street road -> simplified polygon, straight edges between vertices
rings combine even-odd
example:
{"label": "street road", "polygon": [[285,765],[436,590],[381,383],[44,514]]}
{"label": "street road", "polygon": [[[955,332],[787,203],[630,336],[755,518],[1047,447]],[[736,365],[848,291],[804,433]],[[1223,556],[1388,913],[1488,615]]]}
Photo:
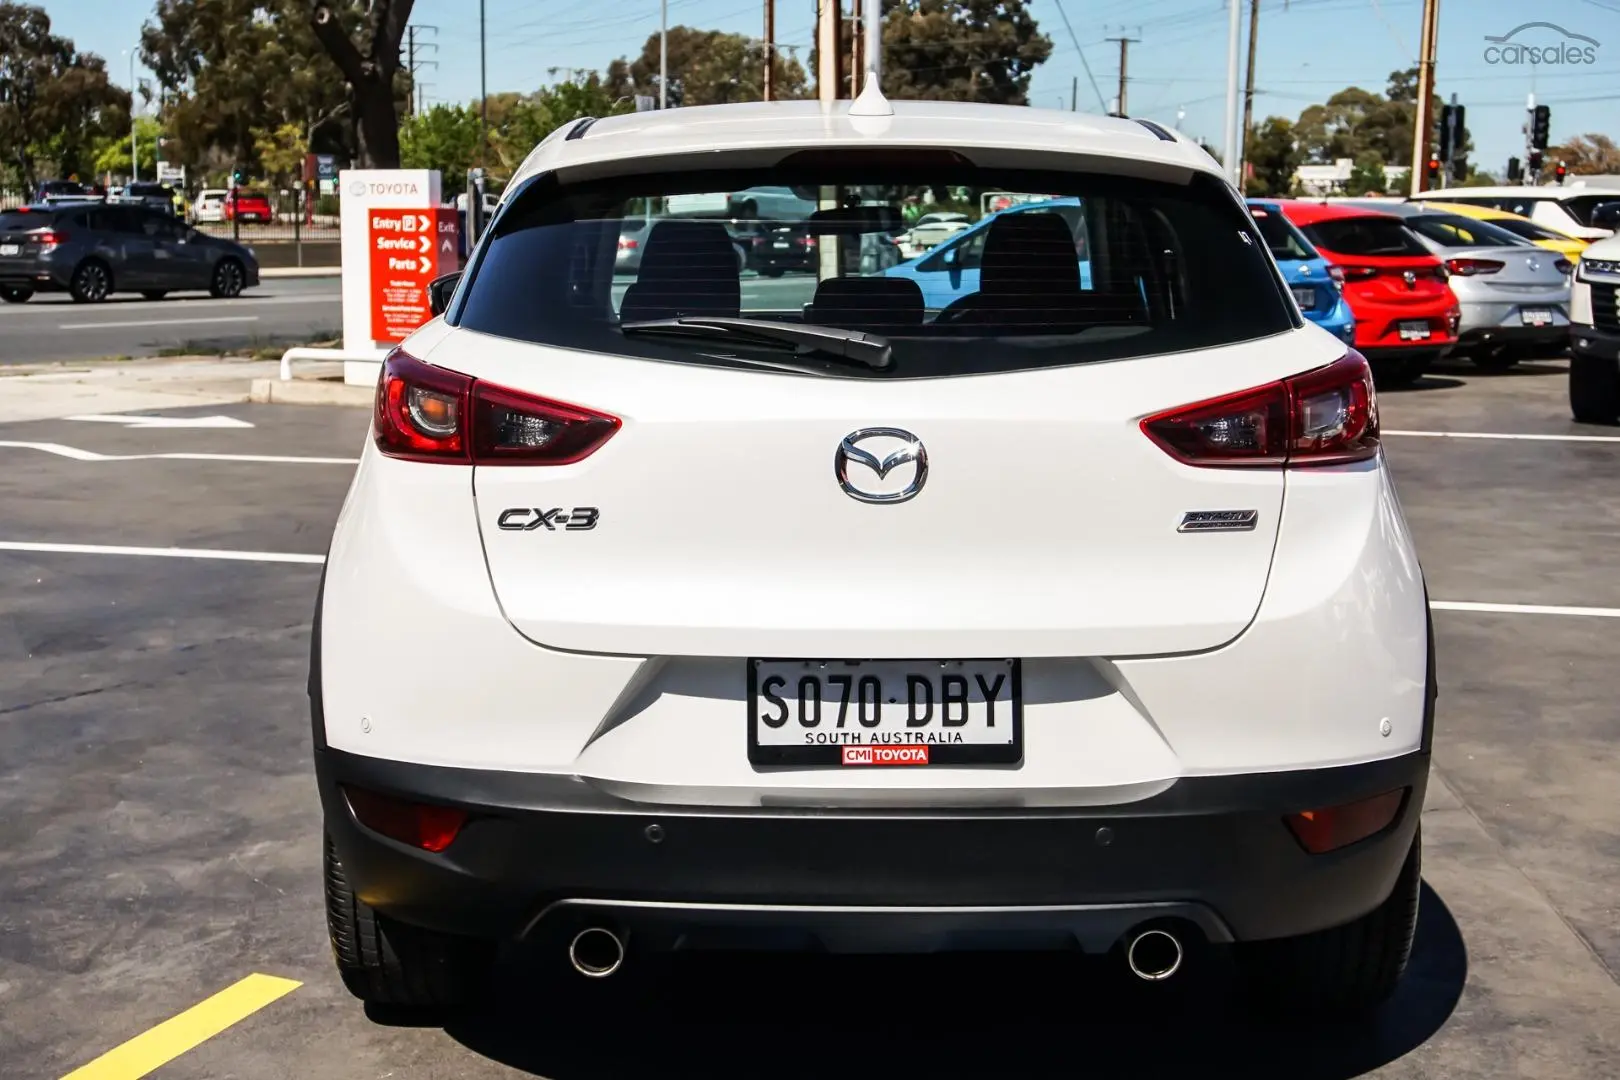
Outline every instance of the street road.
{"label": "street road", "polygon": [[203,293],[177,293],[162,301],[145,301],[134,295],[117,295],[102,304],[77,304],[66,294],[39,294],[24,305],[0,304],[0,365],[41,361],[72,360],[112,356],[147,357],[175,347],[202,354],[255,345],[294,344],[338,336],[341,329],[340,282],[335,278],[270,280],[233,300],[216,300]]}

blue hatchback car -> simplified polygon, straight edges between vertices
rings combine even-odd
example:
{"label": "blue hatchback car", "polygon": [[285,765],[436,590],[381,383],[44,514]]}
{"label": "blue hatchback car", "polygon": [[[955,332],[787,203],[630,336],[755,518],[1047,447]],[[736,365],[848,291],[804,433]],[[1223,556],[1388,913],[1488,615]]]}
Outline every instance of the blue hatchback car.
{"label": "blue hatchback car", "polygon": [[1355,336],[1354,316],[1337,282],[1331,275],[1329,266],[1298,228],[1288,221],[1277,204],[1263,199],[1249,198],[1247,203],[1259,229],[1305,316],[1346,343],[1354,345]]}
{"label": "blue hatchback car", "polygon": [[1081,287],[1088,290],[1091,286],[1089,261],[1084,252],[1084,223],[1079,198],[1068,197],[1021,204],[986,216],[970,228],[960,231],[922,255],[886,269],[884,276],[908,278],[917,282],[922,291],[926,310],[937,313],[961,297],[978,291],[982,254],[989,225],[1002,216],[1024,213],[1050,211],[1063,216],[1077,238],[1077,257],[1080,263]]}

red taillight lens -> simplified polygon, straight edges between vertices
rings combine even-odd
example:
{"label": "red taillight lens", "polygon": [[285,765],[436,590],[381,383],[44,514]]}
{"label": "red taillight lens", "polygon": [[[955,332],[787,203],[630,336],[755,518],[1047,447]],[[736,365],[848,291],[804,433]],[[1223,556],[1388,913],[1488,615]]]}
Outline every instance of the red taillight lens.
{"label": "red taillight lens", "polygon": [[1566,275],[1570,274],[1575,267],[1569,260],[1560,258],[1556,261],[1555,266],[1559,273]]}
{"label": "red taillight lens", "polygon": [[1346,279],[1345,271],[1342,267],[1334,265],[1329,265],[1328,270],[1330,278],[1338,285],[1342,287]]}
{"label": "red taillight lens", "polygon": [[375,400],[374,437],[379,449],[388,456],[413,460],[470,463],[465,428],[473,380],[467,376],[423,363],[397,348],[386,357]]}
{"label": "red taillight lens", "polygon": [[622,425],[617,417],[474,380],[468,376],[426,364],[396,348],[385,361],[376,396],[374,436],[379,449],[388,456],[410,460],[483,465],[566,465],[582,460],[601,447]]}
{"label": "red taillight lens", "polygon": [[1174,458],[1186,464],[1203,467],[1304,467],[1346,463],[1372,458],[1379,449],[1379,425],[1375,393],[1370,368],[1360,353],[1352,352],[1333,364],[1269,385],[1159,413],[1141,420],[1142,431]]}
{"label": "red taillight lens", "polygon": [[621,422],[615,417],[580,407],[547,400],[479,382],[475,384],[473,395],[473,455],[476,464],[563,465],[578,462],[596,451],[619,429]]}
{"label": "red taillight lens", "polygon": [[1337,277],[1342,281],[1358,281],[1369,280],[1377,276],[1379,272],[1378,267],[1364,266],[1337,266],[1330,269],[1330,273],[1337,270]]}
{"label": "red taillight lens", "polygon": [[1301,845],[1311,854],[1321,854],[1338,849],[1368,838],[1388,827],[1395,819],[1406,797],[1407,789],[1402,788],[1348,804],[1289,815],[1283,819]]}
{"label": "red taillight lens", "polygon": [[803,237],[802,244],[808,249],[815,249],[818,245],[818,237],[811,235]]}
{"label": "red taillight lens", "polygon": [[356,818],[369,829],[402,843],[435,853],[444,851],[454,840],[468,819],[469,814],[458,808],[405,801],[355,787],[345,786],[343,792]]}
{"label": "red taillight lens", "polygon": [[1455,258],[1446,260],[1444,269],[1451,273],[1460,276],[1470,276],[1494,274],[1504,268],[1505,263],[1496,260],[1477,258]]}
{"label": "red taillight lens", "polygon": [[68,238],[67,233],[57,230],[46,230],[32,234],[34,239],[42,246],[47,247],[55,246],[66,242]]}
{"label": "red taillight lens", "polygon": [[639,247],[638,241],[633,238],[621,236],[618,241],[618,250],[633,250]]}

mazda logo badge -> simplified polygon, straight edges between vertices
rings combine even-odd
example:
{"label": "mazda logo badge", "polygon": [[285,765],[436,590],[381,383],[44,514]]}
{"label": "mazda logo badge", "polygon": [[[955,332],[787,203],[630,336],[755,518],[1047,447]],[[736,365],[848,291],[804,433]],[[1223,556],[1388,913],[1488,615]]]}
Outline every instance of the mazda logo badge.
{"label": "mazda logo badge", "polygon": [[[856,430],[842,439],[834,455],[835,476],[844,492],[859,501],[870,503],[895,503],[907,501],[917,495],[925,483],[928,469],[926,449],[914,434],[899,428],[875,427]],[[891,473],[913,464],[914,468],[906,483],[886,483]],[[859,466],[860,470],[852,477],[852,466]],[[896,473],[897,480],[905,473]],[[870,450],[861,444],[870,444]]]}

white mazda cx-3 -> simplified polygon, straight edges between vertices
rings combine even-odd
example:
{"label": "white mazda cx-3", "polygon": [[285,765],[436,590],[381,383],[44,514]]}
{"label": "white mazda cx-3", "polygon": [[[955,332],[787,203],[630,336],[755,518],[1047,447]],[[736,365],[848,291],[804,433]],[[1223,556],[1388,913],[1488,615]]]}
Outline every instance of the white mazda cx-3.
{"label": "white mazda cx-3", "polygon": [[[500,939],[552,940],[583,974],[606,976],[641,949],[775,941],[786,930],[830,950],[919,950],[979,942],[1109,952],[1143,979],[1170,978],[1194,944],[1234,948],[1242,970],[1275,999],[1332,1013],[1374,1005],[1396,985],[1412,943],[1435,686],[1424,580],[1380,447],[1376,397],[1364,358],[1302,318],[1240,198],[1198,145],[1149,123],[1013,107],[885,100],[871,93],[829,109],[809,101],[692,108],[573,122],[532,151],[459,279],[435,285],[437,317],[388,355],[378,384],[373,429],[335,527],[317,608],[310,684],[332,943],[345,984],[366,1001],[449,1005],[475,988]],[[769,279],[738,269],[737,244],[775,235],[749,191],[792,189],[817,250],[811,271]],[[962,244],[903,263],[862,258],[904,230],[903,207],[977,213],[984,191],[1021,194]],[[652,219],[635,276],[614,273],[625,220]]]}

